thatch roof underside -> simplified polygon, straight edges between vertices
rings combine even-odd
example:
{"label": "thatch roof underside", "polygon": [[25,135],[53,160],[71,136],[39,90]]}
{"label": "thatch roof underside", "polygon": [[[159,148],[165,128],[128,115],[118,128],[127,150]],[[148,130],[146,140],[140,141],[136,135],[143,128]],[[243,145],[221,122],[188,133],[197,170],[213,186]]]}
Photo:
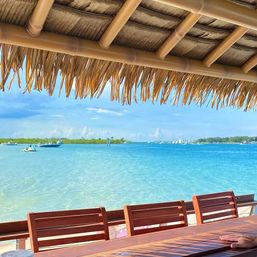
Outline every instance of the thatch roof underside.
{"label": "thatch roof underside", "polygon": [[[0,41],[1,45],[1,65],[2,89],[8,88],[13,82],[13,75],[17,76],[20,84],[20,72],[25,72],[27,91],[46,89],[51,96],[55,90],[65,90],[67,98],[75,87],[75,97],[97,97],[101,95],[107,82],[111,82],[111,99],[129,104],[140,99],[144,101],[149,100],[175,104],[179,103],[188,104],[195,102],[199,104],[209,103],[213,107],[235,106],[246,109],[255,108],[257,104],[257,69],[254,64],[250,69],[244,72],[252,77],[246,80],[244,76],[235,78],[226,77],[228,72],[221,76],[193,72],[179,70],[175,67],[159,68],[154,65],[139,65],[131,61],[113,61],[104,57],[90,58],[80,55],[72,55],[58,51],[51,51],[43,49],[35,44],[33,49],[17,42],[6,43],[4,39],[7,32],[1,31]],[[135,49],[144,52],[156,53],[191,12],[154,0],[142,0],[140,4],[130,16],[128,20],[111,42],[112,46],[127,48],[131,51]],[[47,32],[98,42],[109,27],[125,1],[117,0],[55,0],[43,25],[43,33]],[[223,20],[201,15],[194,25],[176,43],[164,58],[174,57],[204,62],[209,55],[213,51],[238,28],[238,24],[229,23]],[[240,69],[257,53],[257,30],[248,28],[242,35],[211,63],[210,69],[216,65]],[[36,0],[0,0],[0,22],[25,28],[38,3]],[[257,7],[257,0],[232,0],[233,4],[254,11]],[[60,74],[62,79],[60,85],[56,85],[57,78]]]}

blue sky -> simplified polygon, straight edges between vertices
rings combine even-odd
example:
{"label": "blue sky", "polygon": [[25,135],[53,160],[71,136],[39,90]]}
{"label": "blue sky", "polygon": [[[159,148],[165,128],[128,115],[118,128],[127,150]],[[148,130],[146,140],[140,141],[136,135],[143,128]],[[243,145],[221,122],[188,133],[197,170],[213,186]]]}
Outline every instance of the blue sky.
{"label": "blue sky", "polygon": [[17,89],[17,85],[13,84],[12,90],[0,93],[0,137],[52,137],[85,138],[112,137],[119,138],[124,137],[129,140],[140,141],[166,140],[189,139],[193,139],[201,137],[220,136],[257,135],[257,126],[256,111],[245,111],[232,108],[228,108],[217,110],[206,106],[200,107],[195,105],[187,106],[177,106],[154,104],[150,102],[144,104],[140,103],[122,106],[119,102],[111,102],[108,90],[98,99],[89,100],[91,99],[75,100],[73,93],[69,98],[55,95],[50,97],[44,92],[33,92],[29,94]]}

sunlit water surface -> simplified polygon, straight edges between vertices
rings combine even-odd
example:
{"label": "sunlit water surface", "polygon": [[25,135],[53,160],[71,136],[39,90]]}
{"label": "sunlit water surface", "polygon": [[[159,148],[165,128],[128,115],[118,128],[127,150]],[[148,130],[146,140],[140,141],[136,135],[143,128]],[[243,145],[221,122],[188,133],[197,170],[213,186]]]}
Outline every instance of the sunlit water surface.
{"label": "sunlit water surface", "polygon": [[4,221],[16,219],[25,219],[27,212],[104,206],[108,209],[122,208],[123,204],[169,201],[179,199],[191,200],[191,195],[233,189],[238,194],[257,193],[257,145],[184,145],[129,144],[125,145],[113,145],[109,147],[105,145],[63,145],[59,148],[39,148],[36,153],[22,153],[23,146],[0,146],[0,221]]}

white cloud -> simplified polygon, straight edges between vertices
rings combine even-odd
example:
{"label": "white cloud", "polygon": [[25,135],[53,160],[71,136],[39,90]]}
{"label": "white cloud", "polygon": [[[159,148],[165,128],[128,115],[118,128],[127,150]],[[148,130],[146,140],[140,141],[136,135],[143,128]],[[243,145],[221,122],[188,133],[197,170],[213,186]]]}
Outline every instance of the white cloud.
{"label": "white cloud", "polygon": [[156,128],[155,132],[154,133],[153,137],[157,139],[160,137],[161,133],[161,132],[160,128]]}
{"label": "white cloud", "polygon": [[156,140],[161,138],[162,136],[162,132],[160,128],[156,128],[153,134],[150,134],[149,137]]}
{"label": "white cloud", "polygon": [[49,132],[50,137],[59,137],[59,138],[63,137],[63,133],[62,129],[58,128],[55,129]]}
{"label": "white cloud", "polygon": [[74,128],[69,128],[65,130],[63,134],[65,138],[74,138]]}
{"label": "white cloud", "polygon": [[87,137],[90,132],[90,130],[86,125],[84,128],[83,126],[81,133],[81,137],[83,138]]}
{"label": "white cloud", "polygon": [[53,114],[49,116],[55,118],[60,118],[65,117],[61,114]]}
{"label": "white cloud", "polygon": [[99,120],[100,118],[96,116],[95,117],[91,117],[90,120]]}
{"label": "white cloud", "polygon": [[179,113],[173,113],[172,115],[176,117],[180,117],[182,115]]}
{"label": "white cloud", "polygon": [[86,126],[82,128],[81,133],[81,138],[91,138],[98,137],[97,131],[95,131],[92,129]]}
{"label": "white cloud", "polygon": [[75,132],[74,128],[62,128],[64,129],[58,128],[56,128],[54,129],[49,132],[49,136],[52,137],[61,138],[65,137],[63,138],[74,138],[75,133],[73,132]]}
{"label": "white cloud", "polygon": [[108,109],[103,108],[91,107],[87,107],[86,109],[91,112],[94,112],[100,114],[108,114],[118,116],[124,116],[124,112],[116,111]]}

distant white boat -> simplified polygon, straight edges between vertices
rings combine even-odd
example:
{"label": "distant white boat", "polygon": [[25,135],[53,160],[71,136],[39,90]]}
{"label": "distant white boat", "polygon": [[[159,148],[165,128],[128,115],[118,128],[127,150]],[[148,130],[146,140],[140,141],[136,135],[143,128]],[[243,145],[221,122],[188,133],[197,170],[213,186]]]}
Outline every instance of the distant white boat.
{"label": "distant white boat", "polygon": [[23,152],[36,152],[36,148],[35,150],[34,146],[31,146],[30,144],[30,146],[23,149]]}
{"label": "distant white boat", "polygon": [[62,142],[58,140],[56,143],[49,142],[49,143],[43,144],[39,144],[36,146],[43,147],[60,147],[62,143]]}
{"label": "distant white boat", "polygon": [[2,145],[11,146],[17,146],[17,143],[10,141],[6,142],[8,143],[2,143]]}

